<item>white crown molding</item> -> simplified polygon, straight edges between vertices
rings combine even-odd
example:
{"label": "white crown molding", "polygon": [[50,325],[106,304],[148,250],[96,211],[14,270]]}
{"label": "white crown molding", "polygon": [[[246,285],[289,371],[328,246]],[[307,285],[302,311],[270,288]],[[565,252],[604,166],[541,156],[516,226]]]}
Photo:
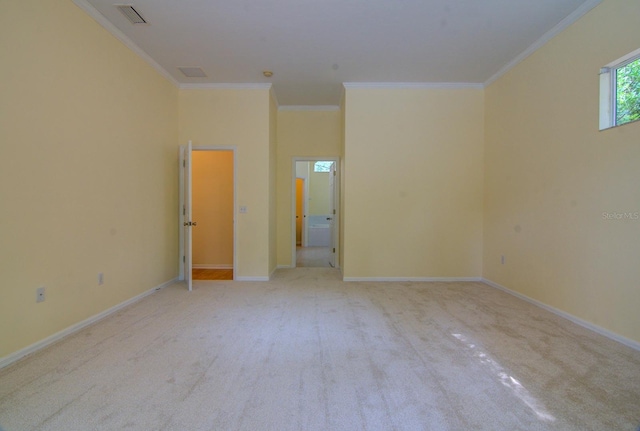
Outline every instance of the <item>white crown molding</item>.
{"label": "white crown molding", "polygon": [[31,345],[27,347],[0,359],[0,369],[9,365],[21,359],[26,356],[42,349],[72,334],[77,332],[86,327],[115,313],[123,308],[136,302],[153,293],[177,282],[177,277],[165,282],[142,293],[93,316],[88,318]]}
{"label": "white crown molding", "polygon": [[485,88],[502,76],[543,46],[549,41],[566,29],[602,2],[602,0],[588,0],[572,13],[565,18],[550,30],[516,57],[504,66],[486,81],[483,83]]}
{"label": "white crown molding", "polygon": [[272,83],[184,83],[179,85],[179,89],[184,90],[211,89],[223,89],[244,90],[267,89],[272,89]]}
{"label": "white crown molding", "polygon": [[415,89],[483,89],[484,85],[481,83],[472,83],[428,82],[345,82],[342,86],[346,89]]}
{"label": "white crown molding", "polygon": [[336,105],[283,105],[279,107],[279,111],[339,111],[340,107]]}
{"label": "white crown molding", "polygon": [[488,285],[518,298],[568,320],[576,324],[629,347],[636,350],[640,351],[640,343],[617,334],[584,320],[534,299],[487,279],[483,278],[482,282]]}
{"label": "white crown molding", "polygon": [[280,106],[275,90],[274,86],[272,84],[270,88],[270,93],[275,103],[277,109],[279,110]]}
{"label": "white crown molding", "polygon": [[348,282],[355,282],[359,281],[370,282],[481,282],[483,278],[477,277],[343,277],[343,281]]}
{"label": "white crown molding", "polygon": [[95,8],[85,0],[72,0],[76,5],[85,12],[110,33],[145,61],[175,86],[178,87],[179,85],[178,81],[168,72],[154,60],[144,51],[109,21]]}

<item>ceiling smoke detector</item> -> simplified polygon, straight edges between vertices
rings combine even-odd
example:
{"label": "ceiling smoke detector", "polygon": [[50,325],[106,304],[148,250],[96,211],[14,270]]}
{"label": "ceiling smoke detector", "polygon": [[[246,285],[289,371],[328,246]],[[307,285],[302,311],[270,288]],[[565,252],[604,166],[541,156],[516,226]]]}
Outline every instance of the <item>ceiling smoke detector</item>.
{"label": "ceiling smoke detector", "polygon": [[264,70],[266,71],[263,71],[263,75],[268,78],[272,77],[273,76],[273,72],[268,70]]}
{"label": "ceiling smoke detector", "polygon": [[116,5],[117,9],[133,24],[146,24],[147,22],[137,10],[133,6],[129,5]]}

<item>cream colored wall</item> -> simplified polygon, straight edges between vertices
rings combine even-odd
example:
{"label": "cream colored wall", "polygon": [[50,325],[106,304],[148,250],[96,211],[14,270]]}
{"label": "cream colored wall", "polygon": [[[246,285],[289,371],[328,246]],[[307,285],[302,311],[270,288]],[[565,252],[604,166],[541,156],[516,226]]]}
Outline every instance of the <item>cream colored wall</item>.
{"label": "cream colored wall", "polygon": [[296,110],[279,110],[278,115],[277,138],[278,142],[277,153],[277,238],[278,266],[290,266],[292,259],[292,214],[293,210],[292,205],[292,171],[293,157],[340,157],[340,110]]}
{"label": "cream colored wall", "polygon": [[241,214],[236,207],[236,250],[235,277],[242,279],[263,279],[270,274],[270,165],[270,93],[268,88],[246,89],[207,89],[179,90],[179,135],[181,144],[191,140],[194,146],[236,146],[236,206],[246,206],[248,212]]}
{"label": "cream colored wall", "polygon": [[307,180],[309,176],[309,163],[307,162],[300,161],[296,162],[296,178],[301,178]]}
{"label": "cream colored wall", "polygon": [[640,220],[607,220],[602,213],[632,213],[640,211],[640,122],[600,132],[598,128],[599,68],[640,46],[640,3],[623,0],[606,0],[597,7],[489,87],[486,92],[486,151],[484,277],[501,285],[640,343],[640,265]]}
{"label": "cream colored wall", "polygon": [[484,101],[482,89],[432,89],[426,88],[396,89],[348,88],[346,92],[345,113],[344,230],[344,277],[349,278],[390,277],[480,277],[482,269],[482,232]]}
{"label": "cream colored wall", "polygon": [[[0,272],[0,359],[16,352],[176,277],[178,272],[177,149],[177,89],[71,2],[55,0],[22,0],[0,3],[0,87]],[[46,302],[36,303],[36,289],[46,285]],[[104,285],[98,286],[97,275],[104,272]]]}
{"label": "cream colored wall", "polygon": [[197,226],[193,229],[193,241],[192,250],[194,267],[198,265],[212,267],[229,268],[233,267],[233,222],[234,212],[233,189],[233,151],[194,151],[192,155],[192,219],[197,222]]}
{"label": "cream colored wall", "polygon": [[273,91],[271,90],[269,104],[269,274],[272,274],[277,268],[277,173],[277,118],[278,108],[276,99]]}

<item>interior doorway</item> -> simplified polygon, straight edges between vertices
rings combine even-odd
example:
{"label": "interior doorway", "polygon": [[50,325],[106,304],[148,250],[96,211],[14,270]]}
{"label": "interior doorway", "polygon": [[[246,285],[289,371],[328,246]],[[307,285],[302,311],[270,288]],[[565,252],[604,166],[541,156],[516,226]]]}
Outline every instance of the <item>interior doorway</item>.
{"label": "interior doorway", "polygon": [[188,144],[180,147],[180,244],[179,279],[186,281],[188,290],[192,290],[192,280],[234,280],[237,250],[235,226],[235,186],[236,182],[235,147],[198,146],[193,148],[190,140]]}
{"label": "interior doorway", "polygon": [[338,251],[338,231],[337,227],[338,205],[338,158],[293,158],[293,187],[292,194],[293,198],[292,213],[292,267],[336,267]]}
{"label": "interior doorway", "polygon": [[198,223],[193,229],[192,276],[193,280],[233,280],[233,273],[234,240],[233,235],[234,199],[233,187],[234,171],[234,155],[232,150],[195,150],[192,155],[192,219]]}

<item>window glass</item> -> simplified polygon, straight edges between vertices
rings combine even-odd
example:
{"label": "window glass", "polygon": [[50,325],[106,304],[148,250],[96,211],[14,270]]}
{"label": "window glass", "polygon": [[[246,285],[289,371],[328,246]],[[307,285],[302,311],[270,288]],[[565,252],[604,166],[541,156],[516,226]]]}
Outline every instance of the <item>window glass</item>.
{"label": "window glass", "polygon": [[640,119],[640,58],[636,58],[635,60],[623,66],[616,69],[615,85],[616,93],[616,120],[615,124],[618,125],[638,120]]}
{"label": "window glass", "polygon": [[640,48],[608,64],[600,70],[600,130],[602,130],[640,120]]}
{"label": "window glass", "polygon": [[316,161],[314,165],[314,172],[330,172],[333,162],[331,161]]}

